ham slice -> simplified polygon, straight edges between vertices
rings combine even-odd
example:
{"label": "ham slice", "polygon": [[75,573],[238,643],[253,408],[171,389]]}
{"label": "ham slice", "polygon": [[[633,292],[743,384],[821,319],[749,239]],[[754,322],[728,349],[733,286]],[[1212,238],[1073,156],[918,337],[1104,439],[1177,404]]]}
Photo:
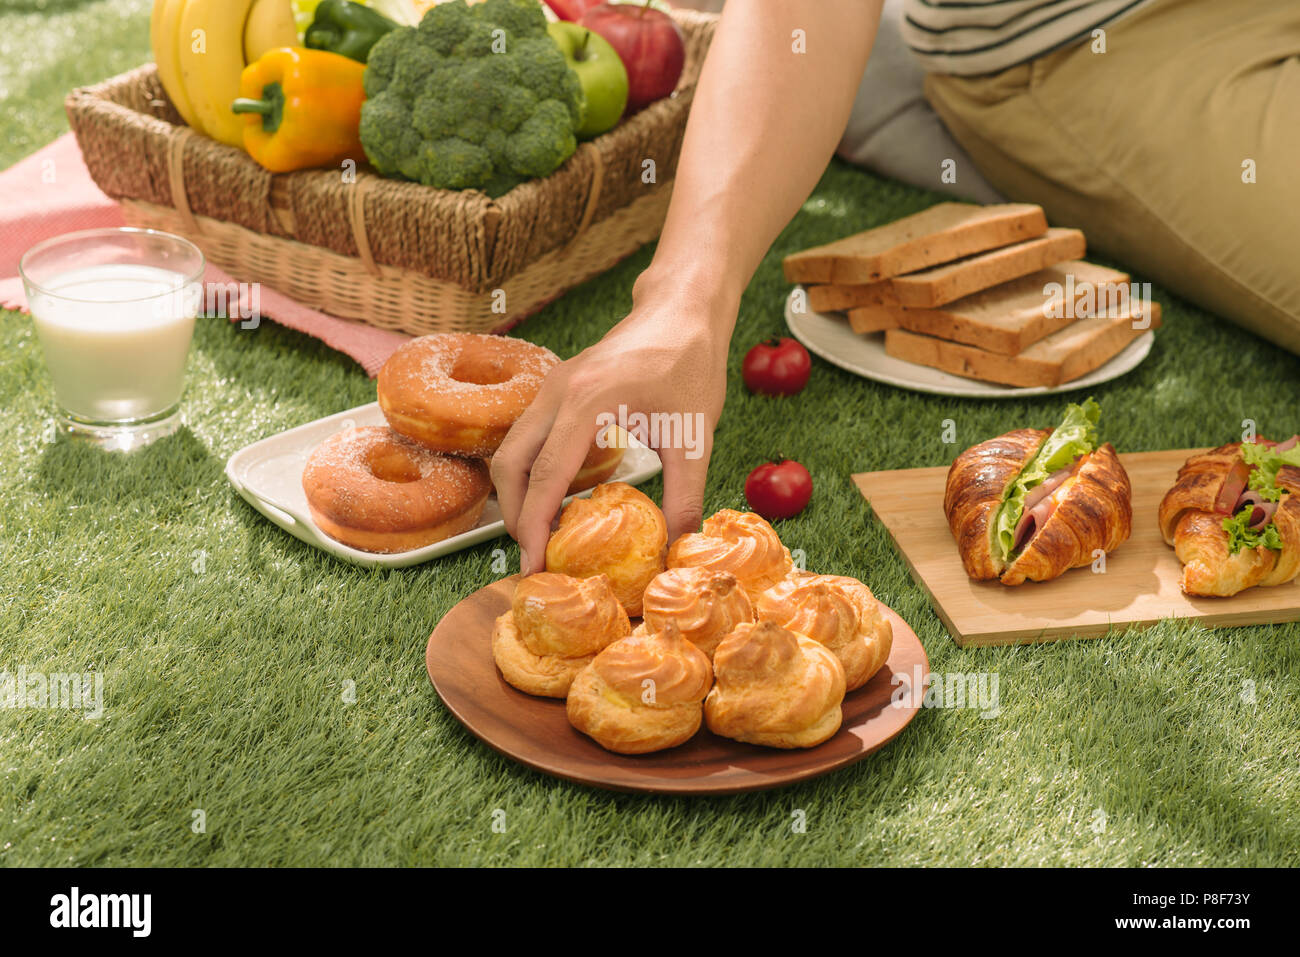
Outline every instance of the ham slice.
{"label": "ham slice", "polygon": [[1073,478],[1088,459],[1089,455],[1082,455],[1076,459],[1072,465],[1051,474],[1040,484],[1026,493],[1025,505],[1016,527],[1014,538],[1015,542],[1013,550],[1018,550],[1026,543],[1044,526],[1059,503],[1058,497],[1054,494]]}
{"label": "ham slice", "polygon": [[[1254,528],[1260,508],[1272,504],[1273,508],[1268,510],[1268,518],[1263,524],[1267,524],[1276,508],[1276,503],[1267,503],[1259,493],[1247,487],[1252,467],[1246,465],[1244,461],[1238,461],[1225,479],[1215,505],[1215,510],[1235,515],[1248,505],[1256,506],[1248,526]],[[1277,452],[1285,452],[1300,443],[1300,433],[1281,443],[1272,443],[1267,440],[1260,440],[1262,444],[1267,444]],[[1231,501],[1231,508],[1226,507]]]}
{"label": "ham slice", "polygon": [[1023,511],[1015,533],[1015,550],[1019,550],[1026,543],[1043,527],[1057,506],[1057,501],[1050,496],[1038,502],[1033,508],[1027,508]]}
{"label": "ham slice", "polygon": [[1231,514],[1236,515],[1247,505],[1261,506],[1265,500],[1258,491],[1246,489],[1239,497],[1232,509]]}
{"label": "ham slice", "polygon": [[1252,512],[1250,521],[1248,523],[1248,529],[1255,531],[1262,531],[1272,520],[1278,506],[1279,502],[1263,502],[1262,504],[1256,505]]}
{"label": "ham slice", "polygon": [[1221,514],[1232,514],[1232,508],[1239,500],[1248,483],[1250,468],[1243,460],[1237,460],[1225,478],[1214,506],[1214,511]]}
{"label": "ham slice", "polygon": [[1073,465],[1051,474],[1040,484],[1027,492],[1024,507],[1026,512],[1033,508],[1040,501],[1052,493],[1057,488],[1066,481],[1075,470]]}

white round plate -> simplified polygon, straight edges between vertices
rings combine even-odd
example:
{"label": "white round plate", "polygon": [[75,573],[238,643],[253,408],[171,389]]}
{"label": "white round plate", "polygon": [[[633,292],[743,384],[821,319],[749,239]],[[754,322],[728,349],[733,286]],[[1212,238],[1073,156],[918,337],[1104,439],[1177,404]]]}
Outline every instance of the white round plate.
{"label": "white round plate", "polygon": [[794,294],[801,287],[797,285],[785,302],[785,318],[790,331],[808,350],[834,365],[863,377],[901,388],[928,393],[976,398],[1009,398],[1067,392],[1091,387],[1126,374],[1145,359],[1153,346],[1154,330],[1145,332],[1109,361],[1089,374],[1058,386],[1048,387],[1013,387],[993,384],[965,378],[889,356],[884,349],[884,333],[864,334],[854,333],[844,315],[812,312],[793,314],[791,304]]}

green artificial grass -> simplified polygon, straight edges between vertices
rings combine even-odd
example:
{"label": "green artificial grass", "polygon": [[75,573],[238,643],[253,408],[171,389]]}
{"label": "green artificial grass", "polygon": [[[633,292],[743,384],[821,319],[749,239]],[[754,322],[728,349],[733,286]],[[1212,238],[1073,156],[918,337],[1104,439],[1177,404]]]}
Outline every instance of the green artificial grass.
{"label": "green artificial grass", "polygon": [[[222,475],[226,457],[253,440],[374,398],[374,385],[349,358],[269,322],[250,332],[216,319],[200,321],[191,357],[183,432],[129,458],[98,453],[53,436],[51,394],[29,318],[0,313],[0,672],[102,672],[106,715],[96,722],[59,709],[0,710],[0,865],[169,865],[1292,865],[1300,864],[1299,629],[1294,625],[1213,630],[1180,621],[1101,639],[996,649],[958,649],[849,479],[855,471],[946,464],[965,446],[1013,427],[1052,424],[1068,397],[986,403],[904,392],[853,377],[817,360],[808,389],[789,401],[749,396],[739,381],[739,361],[750,344],[783,331],[783,254],[924,208],[938,198],[835,163],[764,262],[745,297],[730,357],[728,396],[708,481],[706,509],[742,506],[746,472],[776,450],[803,461],[816,482],[812,506],[778,528],[789,547],[805,549],[810,567],[861,577],[918,631],[936,673],[996,673],[1002,710],[990,719],[971,709],[925,709],[891,746],[843,771],[783,790],[707,800],[618,795],[565,783],[525,769],[478,743],[442,706],[424,674],[425,640],[442,613],[493,578],[493,549],[504,547],[514,568],[518,550],[506,539],[407,570],[365,572],[296,541],[246,506]],[[1166,319],[1150,358],[1125,378],[1098,388],[1104,436],[1125,451],[1213,445],[1234,438],[1248,416],[1268,435],[1295,432],[1299,360],[1156,289]],[[0,15],[1,82],[17,109],[0,120],[0,158],[9,163],[58,132],[61,91],[144,59],[147,2],[28,4]],[[649,248],[555,303],[516,331],[569,357],[623,316]],[[112,29],[135,45],[129,52],[39,45],[52,24],[61,34],[79,24]],[[22,71],[13,50],[46,50]],[[956,422],[957,443],[942,443],[943,419]],[[505,833],[493,830],[494,812],[505,811]]]}

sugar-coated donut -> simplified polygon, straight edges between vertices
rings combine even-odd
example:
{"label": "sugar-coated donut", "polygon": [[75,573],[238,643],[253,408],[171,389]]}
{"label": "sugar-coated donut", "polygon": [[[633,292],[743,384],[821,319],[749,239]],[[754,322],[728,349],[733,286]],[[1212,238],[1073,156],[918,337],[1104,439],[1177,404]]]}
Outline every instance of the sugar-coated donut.
{"label": "sugar-coated donut", "polygon": [[346,429],[327,438],[310,456],[301,478],[313,520],[324,533],[348,546],[369,552],[392,553],[416,549],[468,530],[478,522],[491,488],[486,465],[482,461],[438,454],[383,426]]}
{"label": "sugar-coated donut", "polygon": [[572,494],[592,487],[608,480],[618,468],[624,456],[626,448],[626,434],[614,426],[609,426],[604,433],[598,435],[581,467],[568,488],[567,494]]}
{"label": "sugar-coated donut", "polygon": [[547,373],[561,361],[552,351],[520,339],[503,336],[444,332],[407,341],[392,354],[379,373],[377,388],[379,405],[392,428],[435,451],[477,457],[492,456],[515,421],[535,398]]}

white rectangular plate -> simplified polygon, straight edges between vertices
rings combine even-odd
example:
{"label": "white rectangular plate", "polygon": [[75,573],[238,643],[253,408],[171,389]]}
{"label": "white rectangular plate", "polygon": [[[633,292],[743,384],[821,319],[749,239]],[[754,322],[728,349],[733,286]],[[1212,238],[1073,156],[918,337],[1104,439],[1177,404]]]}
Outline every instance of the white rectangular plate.
{"label": "white rectangular plate", "polygon": [[[344,428],[387,424],[377,402],[328,416],[253,443],[233,454],[226,464],[226,475],[234,487],[250,505],[277,525],[303,541],[350,562],[367,567],[406,567],[440,557],[506,534],[495,495],[490,496],[478,525],[469,531],[422,548],[394,554],[378,554],[353,549],[326,536],[312,521],[301,479],[308,456],[325,438]],[[637,485],[661,472],[661,461],[655,452],[629,435],[629,449],[610,480]],[[565,500],[591,494],[589,489]]]}

